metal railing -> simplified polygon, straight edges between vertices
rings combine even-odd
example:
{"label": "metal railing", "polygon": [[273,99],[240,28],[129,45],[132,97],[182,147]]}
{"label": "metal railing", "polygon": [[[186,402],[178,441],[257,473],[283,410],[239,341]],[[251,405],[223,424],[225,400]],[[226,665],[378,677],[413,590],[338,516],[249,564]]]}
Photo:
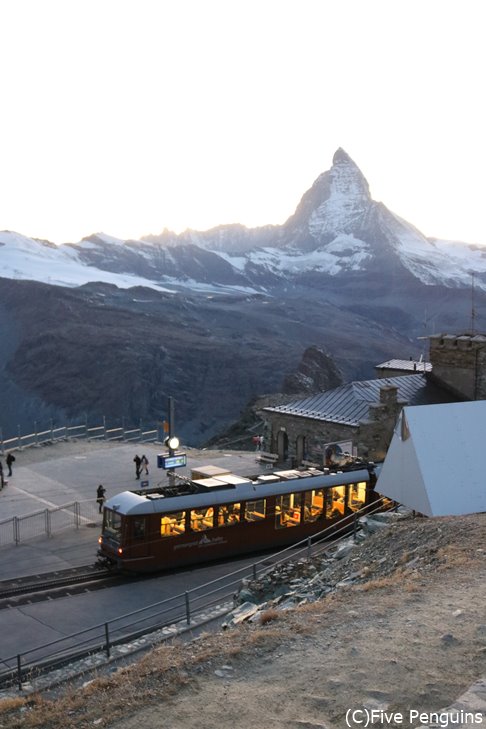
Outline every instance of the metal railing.
{"label": "metal railing", "polygon": [[124,421],[120,423],[107,424],[105,416],[101,424],[89,425],[87,421],[83,423],[59,426],[51,422],[49,427],[39,427],[38,423],[34,423],[32,432],[23,435],[18,425],[17,434],[4,438],[2,427],[0,429],[0,454],[13,450],[49,443],[61,440],[85,438],[89,440],[124,441],[152,442],[162,440],[163,424],[159,423],[142,424],[141,420],[137,428],[132,424],[126,427]]}
{"label": "metal railing", "polygon": [[50,537],[53,533],[67,529],[79,529],[82,525],[101,524],[102,519],[96,499],[72,502],[48,509],[41,510],[22,516],[16,516],[0,521],[0,547],[14,544],[18,545],[20,542],[37,537],[44,536]]}
{"label": "metal railing", "polygon": [[[185,592],[58,639],[6,658],[1,659],[0,686],[17,685],[20,691],[25,680],[31,681],[43,673],[81,658],[102,652],[109,658],[114,646],[133,641],[140,637],[177,624],[191,625],[195,614],[208,611],[216,606],[223,606],[226,613],[235,607],[235,594],[243,579],[247,578],[256,579],[281,564],[304,557],[308,559],[327,551],[344,537],[355,536],[360,529],[360,518],[383,510],[383,505],[389,500],[379,499],[371,505],[350,515],[343,522],[332,525],[312,536],[251,564]],[[166,637],[173,637],[173,632]]]}

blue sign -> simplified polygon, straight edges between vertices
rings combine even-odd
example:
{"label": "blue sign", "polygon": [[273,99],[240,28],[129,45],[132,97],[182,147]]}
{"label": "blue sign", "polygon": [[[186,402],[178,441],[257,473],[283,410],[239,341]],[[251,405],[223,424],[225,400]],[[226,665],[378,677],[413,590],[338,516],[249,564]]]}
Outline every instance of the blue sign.
{"label": "blue sign", "polygon": [[158,468],[169,469],[183,467],[187,465],[187,453],[177,453],[172,456],[168,454],[157,454],[157,464]]}

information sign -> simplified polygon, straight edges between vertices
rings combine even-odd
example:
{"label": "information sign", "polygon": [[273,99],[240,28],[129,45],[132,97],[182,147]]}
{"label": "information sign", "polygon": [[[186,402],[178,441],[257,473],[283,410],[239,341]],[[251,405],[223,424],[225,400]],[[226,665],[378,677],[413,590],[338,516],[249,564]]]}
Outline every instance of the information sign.
{"label": "information sign", "polygon": [[175,468],[184,467],[187,465],[187,453],[175,453],[174,455],[164,454],[158,454],[157,459],[157,464],[158,468],[167,469],[171,469]]}

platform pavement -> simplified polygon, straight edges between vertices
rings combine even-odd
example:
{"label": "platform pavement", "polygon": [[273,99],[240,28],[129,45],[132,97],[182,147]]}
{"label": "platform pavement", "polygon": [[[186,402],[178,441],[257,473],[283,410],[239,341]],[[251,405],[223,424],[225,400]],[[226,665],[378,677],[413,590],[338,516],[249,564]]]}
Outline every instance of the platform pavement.
{"label": "platform pavement", "polygon": [[[144,453],[149,461],[149,476],[144,478],[150,488],[167,481],[167,473],[156,468],[157,454],[164,450],[160,444],[134,444],[79,440],[28,448],[17,452],[12,475],[4,489],[0,491],[0,522],[15,516],[23,516],[76,501],[93,501],[92,508],[94,518],[76,528],[53,532],[51,537],[39,536],[22,540],[18,545],[12,544],[0,546],[0,580],[47,572],[88,564],[96,560],[97,542],[101,525],[101,517],[96,512],[95,498],[97,485],[102,482],[106,489],[106,499],[121,491],[140,487],[140,481],[135,480],[134,455]],[[256,452],[247,452],[186,449],[188,456],[188,466],[177,471],[188,476],[192,468],[209,464],[223,467],[239,475],[251,475],[266,471],[265,467],[256,462]]]}

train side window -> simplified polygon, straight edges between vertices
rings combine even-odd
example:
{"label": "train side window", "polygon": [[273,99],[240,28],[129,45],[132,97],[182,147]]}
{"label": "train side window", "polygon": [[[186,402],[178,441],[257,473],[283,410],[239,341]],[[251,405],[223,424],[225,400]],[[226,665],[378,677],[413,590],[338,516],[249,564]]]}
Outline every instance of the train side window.
{"label": "train side window", "polygon": [[229,504],[223,505],[218,508],[218,526],[229,526],[234,525],[240,522],[241,508],[240,503]]}
{"label": "train side window", "polygon": [[209,507],[198,510],[191,510],[190,515],[191,529],[195,531],[202,531],[208,529],[213,528],[214,524],[214,511],[213,507]]}
{"label": "train side window", "polygon": [[300,524],[301,516],[301,510],[302,496],[301,492],[296,494],[288,494],[276,497],[275,522],[275,528],[283,528],[292,527]]}
{"label": "train side window", "polygon": [[304,522],[313,522],[322,517],[324,513],[325,506],[324,493],[322,489],[314,490],[304,493]]}
{"label": "train side window", "polygon": [[261,500],[250,501],[246,503],[245,516],[246,520],[250,522],[259,521],[265,519],[266,513],[266,499],[259,499]]}
{"label": "train side window", "polygon": [[335,518],[339,517],[344,516],[345,512],[345,486],[332,487],[334,488],[329,489],[330,499],[330,518]]}
{"label": "train side window", "polygon": [[351,511],[357,511],[361,509],[365,506],[366,498],[366,482],[358,482],[350,485],[349,492],[349,501],[348,505]]}
{"label": "train side window", "polygon": [[141,539],[145,538],[145,521],[144,517],[139,519],[134,519],[133,524],[133,536],[137,539]]}
{"label": "train side window", "polygon": [[162,516],[160,523],[160,533],[162,537],[176,536],[185,532],[185,511],[180,511],[182,512],[169,513]]}

